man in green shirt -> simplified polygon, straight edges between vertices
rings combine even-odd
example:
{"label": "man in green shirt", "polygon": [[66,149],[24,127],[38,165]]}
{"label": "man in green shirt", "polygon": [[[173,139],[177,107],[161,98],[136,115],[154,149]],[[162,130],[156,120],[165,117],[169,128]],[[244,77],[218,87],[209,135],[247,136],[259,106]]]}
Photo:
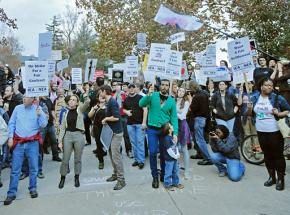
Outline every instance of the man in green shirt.
{"label": "man in green shirt", "polygon": [[174,131],[173,141],[177,144],[178,125],[178,121],[175,101],[169,94],[170,80],[162,79],[160,87],[160,92],[155,92],[153,87],[150,88],[147,95],[140,100],[139,105],[141,107],[148,107],[148,127],[147,132],[149,145],[151,174],[153,178],[152,187],[154,188],[158,188],[159,184],[157,166],[157,156],[158,150],[160,153],[160,161],[161,171],[160,180],[163,181],[164,177],[165,166],[164,155],[164,148],[163,139],[161,135],[161,127],[168,122],[173,125]]}

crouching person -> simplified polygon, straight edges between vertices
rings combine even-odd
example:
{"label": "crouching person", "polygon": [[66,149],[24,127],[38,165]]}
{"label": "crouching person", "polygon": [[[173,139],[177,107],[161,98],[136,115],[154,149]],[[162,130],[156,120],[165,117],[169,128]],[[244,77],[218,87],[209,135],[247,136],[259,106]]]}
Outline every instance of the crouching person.
{"label": "crouching person", "polygon": [[221,177],[228,175],[229,179],[236,182],[240,181],[245,171],[245,166],[240,160],[240,155],[236,138],[233,133],[229,133],[229,131],[227,127],[223,125],[217,125],[214,132],[210,132],[210,144],[212,149],[214,153],[210,156],[212,161],[218,169],[220,178]]}

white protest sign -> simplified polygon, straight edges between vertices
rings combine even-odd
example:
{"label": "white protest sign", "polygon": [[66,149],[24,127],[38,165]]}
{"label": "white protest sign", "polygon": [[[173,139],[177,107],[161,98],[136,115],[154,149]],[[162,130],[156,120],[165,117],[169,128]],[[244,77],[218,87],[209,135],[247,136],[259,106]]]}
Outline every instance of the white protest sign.
{"label": "white protest sign", "polygon": [[26,61],[25,64],[25,73],[22,75],[25,76],[26,94],[29,97],[47,96],[49,94],[48,83],[48,62],[46,61]]}
{"label": "white protest sign", "polygon": [[52,32],[48,32],[44,33],[40,33],[39,36],[39,40],[38,55],[38,59],[41,60],[47,60],[49,59],[51,55],[52,45],[52,36],[53,38]]}
{"label": "white protest sign", "polygon": [[207,77],[203,75],[201,70],[194,70],[194,74],[195,74],[196,81],[199,85],[206,86],[207,78]]}
{"label": "white protest sign", "polygon": [[55,73],[55,61],[48,61],[48,79],[50,82],[53,78]]}
{"label": "white protest sign", "polygon": [[113,68],[108,68],[108,79],[112,79],[112,72]]}
{"label": "white protest sign", "polygon": [[68,59],[65,59],[57,63],[57,71],[61,71],[66,68],[68,67]]}
{"label": "white protest sign", "polygon": [[113,70],[117,70],[121,71],[119,70],[123,71],[123,82],[128,82],[130,81],[130,77],[126,76],[126,73],[125,72],[127,67],[126,63],[120,63],[116,64],[113,64]]}
{"label": "white protest sign", "polygon": [[126,64],[125,76],[130,77],[138,77],[138,70],[139,66],[138,61],[138,56],[126,56],[125,60]]}
{"label": "white protest sign", "polygon": [[85,82],[92,81],[95,73],[97,63],[97,59],[87,59],[85,71]]}
{"label": "white protest sign", "polygon": [[184,32],[181,32],[174,34],[169,37],[169,39],[171,43],[172,44],[180,42],[185,41],[185,34]]}
{"label": "white protest sign", "polygon": [[26,88],[27,84],[26,83],[25,68],[25,66],[22,66],[21,69],[21,77],[23,85],[23,88]]}
{"label": "white protest sign", "polygon": [[240,83],[244,83],[244,76],[243,74],[245,73],[247,77],[247,81],[252,81],[253,79],[253,71],[255,67],[253,63],[252,55],[250,46],[250,42],[248,37],[244,37],[228,42],[228,50],[229,60],[232,66],[233,76],[233,81],[235,84]]}
{"label": "white protest sign", "polygon": [[160,77],[170,79],[181,79],[182,60],[182,52],[171,50],[170,51],[168,63],[165,74],[160,75]]}
{"label": "white protest sign", "polygon": [[72,68],[72,84],[82,84],[82,68]]}
{"label": "white protest sign", "polygon": [[53,50],[51,51],[51,55],[49,59],[49,60],[54,61],[62,60],[62,50]]}
{"label": "white protest sign", "polygon": [[199,52],[194,54],[195,60],[196,63],[200,65],[202,65],[202,63],[204,52]]}
{"label": "white protest sign", "polygon": [[229,71],[226,67],[211,67],[203,68],[202,66],[201,71],[199,75],[199,78],[203,79],[204,78],[209,78],[213,80],[214,82],[225,81],[230,81],[231,79],[229,75],[230,72]]}
{"label": "white protest sign", "polygon": [[146,40],[147,34],[145,33],[137,33],[137,48],[141,49],[145,49],[146,47]]}
{"label": "white protest sign", "polygon": [[151,75],[156,76],[154,75],[160,76],[164,75],[167,67],[168,65],[169,56],[170,52],[170,47],[172,47],[168,44],[166,44],[152,43],[151,45],[148,63],[147,68],[147,73],[150,73],[147,75]]}
{"label": "white protest sign", "polygon": [[202,62],[201,62],[203,67],[215,67],[216,65],[216,44],[212,44],[208,45],[206,50],[205,51],[205,52],[202,57]]}

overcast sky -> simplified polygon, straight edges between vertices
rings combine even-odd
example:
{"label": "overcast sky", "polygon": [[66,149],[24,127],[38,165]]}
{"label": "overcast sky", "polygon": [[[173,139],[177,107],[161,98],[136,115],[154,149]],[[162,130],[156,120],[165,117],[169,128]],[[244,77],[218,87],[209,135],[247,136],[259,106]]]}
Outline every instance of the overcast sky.
{"label": "overcast sky", "polygon": [[4,9],[7,14],[10,18],[16,18],[17,20],[18,30],[13,30],[14,35],[20,40],[20,42],[24,47],[23,55],[38,55],[38,34],[46,31],[46,24],[51,22],[51,18],[55,15],[61,15],[64,13],[66,4],[72,6],[70,7],[75,7],[75,0],[0,0],[0,7]]}

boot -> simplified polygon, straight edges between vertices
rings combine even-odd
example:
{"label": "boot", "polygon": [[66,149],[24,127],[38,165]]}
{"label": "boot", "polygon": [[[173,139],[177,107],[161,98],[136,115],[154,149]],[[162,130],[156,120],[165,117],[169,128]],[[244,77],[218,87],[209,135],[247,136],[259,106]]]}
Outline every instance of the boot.
{"label": "boot", "polygon": [[79,179],[79,175],[75,175],[75,187],[79,187],[80,185]]}
{"label": "boot", "polygon": [[268,169],[269,177],[269,178],[264,184],[264,186],[269,187],[273,185],[274,184],[276,184],[276,180],[275,171],[274,169]]}
{"label": "boot", "polygon": [[277,172],[278,178],[276,186],[276,190],[280,191],[284,190],[285,183],[284,182],[284,177],[285,173],[283,172]]}
{"label": "boot", "polygon": [[59,184],[58,188],[59,186],[59,189],[62,189],[64,186],[65,180],[65,176],[61,176],[61,180],[60,180]]}

